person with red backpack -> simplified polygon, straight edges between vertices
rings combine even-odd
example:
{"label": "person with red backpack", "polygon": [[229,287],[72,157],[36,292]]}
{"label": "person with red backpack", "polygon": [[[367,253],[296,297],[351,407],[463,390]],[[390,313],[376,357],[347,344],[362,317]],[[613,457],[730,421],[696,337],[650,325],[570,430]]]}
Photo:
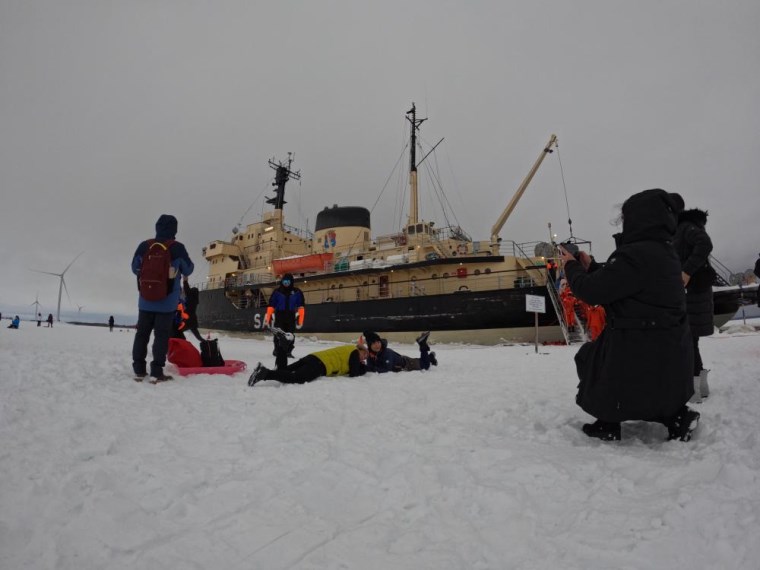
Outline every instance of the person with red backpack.
{"label": "person with red backpack", "polygon": [[[140,243],[135,252],[131,265],[133,273],[137,276],[139,299],[138,305],[139,313],[132,355],[135,380],[141,381],[150,373],[151,383],[173,379],[163,372],[167,354],[170,334],[181,291],[181,277],[192,274],[194,266],[184,245],[174,239],[177,231],[177,220],[174,216],[162,214],[156,223],[156,237]],[[154,337],[152,352],[153,359],[148,372],[146,363],[147,349],[152,331]]]}

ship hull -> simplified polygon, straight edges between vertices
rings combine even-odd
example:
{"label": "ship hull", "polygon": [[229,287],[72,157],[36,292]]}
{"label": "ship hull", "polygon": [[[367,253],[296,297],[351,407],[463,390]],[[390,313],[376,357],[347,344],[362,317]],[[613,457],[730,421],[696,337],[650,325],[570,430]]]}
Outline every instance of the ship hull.
{"label": "ship hull", "polygon": [[[406,337],[424,330],[436,331],[438,341],[451,341],[488,343],[506,340],[519,341],[535,340],[535,313],[526,312],[525,294],[544,297],[547,313],[539,314],[539,340],[562,340],[562,334],[544,286],[488,291],[465,291],[449,294],[313,304],[306,307],[306,318],[300,333],[316,335],[325,338],[344,338],[350,334],[370,330],[393,337],[387,333],[399,333],[394,338]],[[201,328],[242,332],[258,332],[262,330],[266,307],[238,309],[225,297],[223,289],[201,291],[197,312]]]}
{"label": "ship hull", "polygon": [[[537,332],[539,342],[563,341],[562,333],[545,288],[541,286],[476,292],[464,291],[450,294],[314,304],[307,307],[304,325],[298,332],[323,338],[343,340],[365,330],[372,330],[394,340],[409,340],[422,330],[436,331],[437,342],[469,342],[481,344],[492,344],[506,341],[529,342],[535,341]],[[222,288],[201,291],[197,311],[200,328],[246,333],[262,332],[266,307],[238,309],[225,296]],[[715,306],[714,319],[716,327],[721,327],[737,313],[740,302],[738,293],[733,291],[714,291]],[[525,294],[544,297],[547,312],[538,316],[538,330],[536,330],[534,313],[526,312]]]}

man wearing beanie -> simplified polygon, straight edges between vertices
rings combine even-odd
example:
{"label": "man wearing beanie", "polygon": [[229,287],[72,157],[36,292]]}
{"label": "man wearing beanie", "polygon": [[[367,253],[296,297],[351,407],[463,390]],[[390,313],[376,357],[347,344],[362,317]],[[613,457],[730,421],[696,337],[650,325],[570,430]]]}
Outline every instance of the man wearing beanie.
{"label": "man wearing beanie", "polygon": [[270,297],[264,323],[264,327],[275,326],[285,333],[291,333],[290,340],[285,340],[285,335],[279,334],[274,334],[274,355],[276,358],[275,369],[284,369],[288,364],[288,356],[292,357],[291,353],[295,340],[293,334],[303,323],[305,315],[304,296],[301,290],[294,286],[293,274],[285,273],[282,278],[279,286]]}
{"label": "man wearing beanie", "polygon": [[[133,369],[136,381],[142,381],[148,373],[146,362],[148,342],[153,331],[154,339],[149,373],[152,383],[173,379],[163,372],[167,354],[169,337],[180,294],[182,276],[188,276],[193,272],[194,266],[184,245],[174,239],[176,235],[178,223],[174,216],[165,214],[160,216],[157,222],[155,239],[147,240],[140,243],[135,252],[131,266],[133,273],[137,276],[139,295],[138,307],[139,311],[136,334],[133,345]],[[162,290],[158,293],[149,292],[145,286],[147,269],[154,271],[159,265],[152,260],[161,258],[164,253],[168,254],[169,262],[168,277]]]}

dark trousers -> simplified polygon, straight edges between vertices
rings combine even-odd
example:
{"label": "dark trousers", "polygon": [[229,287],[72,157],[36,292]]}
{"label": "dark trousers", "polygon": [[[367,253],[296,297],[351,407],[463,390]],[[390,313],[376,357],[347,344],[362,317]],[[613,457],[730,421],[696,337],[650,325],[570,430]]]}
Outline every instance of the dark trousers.
{"label": "dark trousers", "polygon": [[169,338],[174,316],[174,311],[166,313],[150,312],[141,310],[138,317],[137,328],[132,351],[134,374],[146,374],[146,363],[147,349],[152,331],[154,338],[152,349],[153,360],[150,365],[150,376],[155,377],[162,376],[168,350]]}
{"label": "dark trousers", "polygon": [[312,381],[322,376],[326,376],[326,368],[320,359],[312,355],[308,355],[282,369],[274,370],[269,372],[266,377],[267,380],[276,380],[285,383],[290,383],[301,384]]}
{"label": "dark trousers", "polygon": [[703,369],[703,363],[699,349],[699,336],[695,335],[692,335],[693,340],[694,364],[694,376],[698,376]]}

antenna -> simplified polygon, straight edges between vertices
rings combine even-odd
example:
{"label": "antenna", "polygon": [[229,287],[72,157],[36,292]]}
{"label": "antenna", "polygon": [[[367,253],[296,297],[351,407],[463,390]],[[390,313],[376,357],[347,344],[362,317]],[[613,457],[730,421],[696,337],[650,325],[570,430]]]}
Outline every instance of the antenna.
{"label": "antenna", "polygon": [[275,196],[266,200],[266,203],[274,205],[276,210],[282,210],[285,203],[284,197],[285,187],[286,183],[291,179],[300,180],[300,171],[294,171],[290,168],[294,159],[294,153],[288,152],[287,165],[281,161],[275,161],[274,157],[269,162],[270,167],[276,171],[275,180],[271,185],[276,187],[275,192]]}
{"label": "antenna", "polygon": [[60,312],[62,293],[65,288],[70,303],[71,301],[70,296],[67,288],[65,282],[64,275],[79,257],[84,254],[84,250],[74,258],[66,267],[61,273],[55,273],[51,272],[32,269],[31,271],[56,276],[60,278],[57,311],[57,321],[60,322]]}

